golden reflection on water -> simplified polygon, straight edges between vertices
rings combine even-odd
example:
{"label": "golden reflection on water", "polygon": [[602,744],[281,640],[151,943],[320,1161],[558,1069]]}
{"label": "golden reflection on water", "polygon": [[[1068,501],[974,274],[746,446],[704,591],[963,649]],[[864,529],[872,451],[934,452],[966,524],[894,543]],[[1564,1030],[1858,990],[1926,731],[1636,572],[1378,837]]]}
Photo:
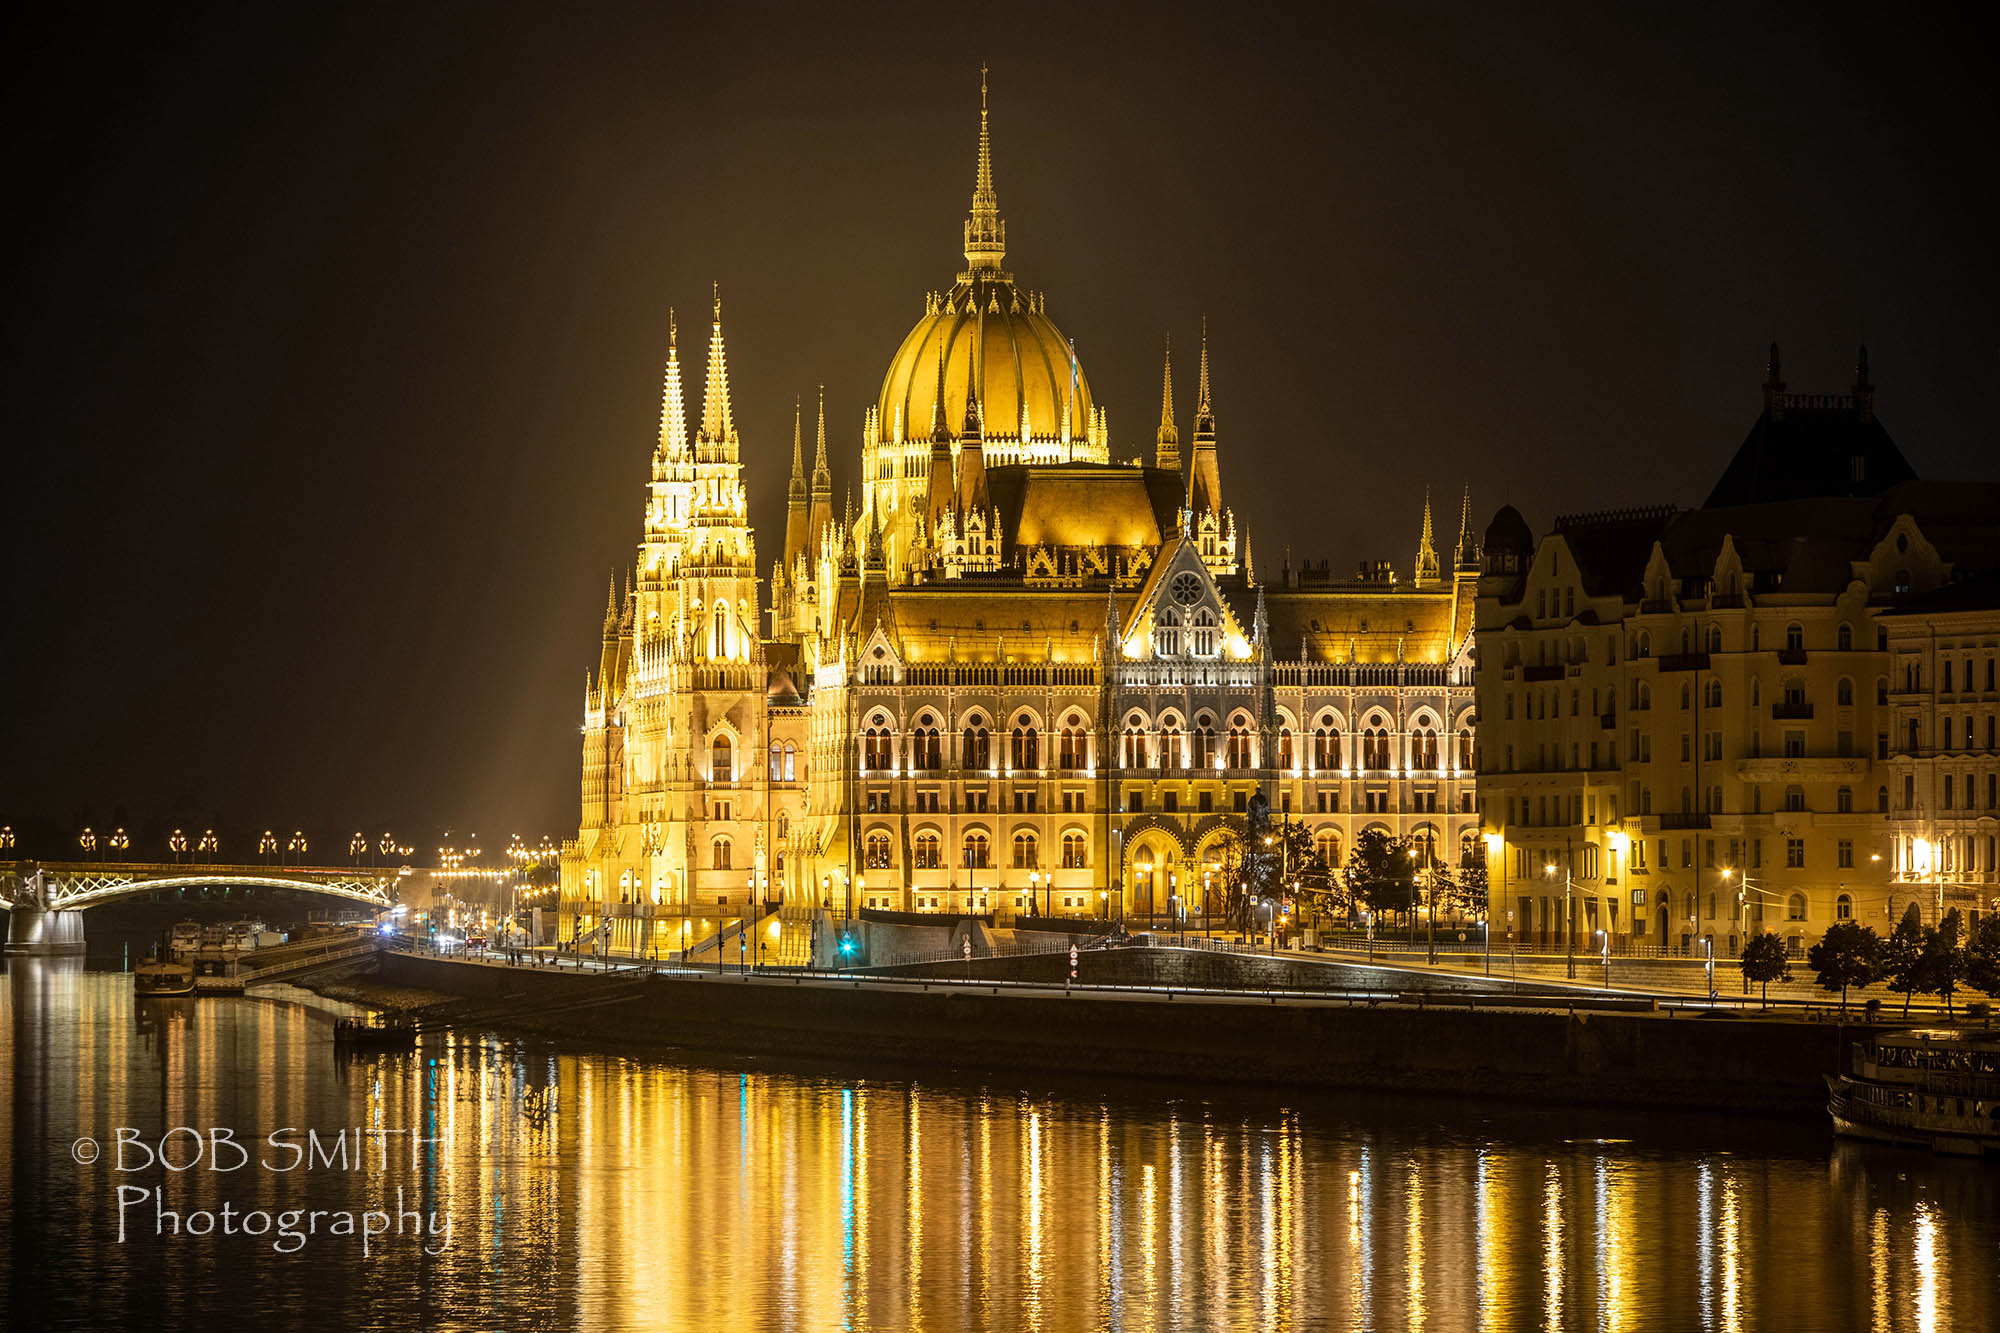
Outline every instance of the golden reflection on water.
{"label": "golden reflection on water", "polygon": [[[211,1322],[280,1323],[305,1306],[340,1326],[478,1327],[964,1329],[1757,1329],[1796,1326],[1803,1312],[1852,1305],[1853,1321],[1884,1330],[1993,1327],[1992,1258],[2000,1244],[1996,1172],[1849,1145],[1738,1155],[1614,1141],[1551,1140],[1546,1112],[1468,1124],[1450,1102],[1366,1102],[1140,1085],[1023,1091],[1020,1082],[847,1077],[579,1051],[473,1034],[426,1040],[419,1054],[348,1061],[333,1057],[329,1010],[259,999],[136,1009],[120,978],[14,968],[6,980],[0,1108],[19,1166],[0,1177],[7,1216],[35,1216],[46,1244],[95,1280],[48,1285],[76,1327],[129,1325],[165,1308]],[[242,1240],[115,1245],[116,1178],[69,1162],[66,1145],[126,1125],[229,1124],[249,1138],[283,1125],[414,1130],[439,1142],[382,1171],[177,1177],[164,1185],[175,1207],[396,1207],[396,1196],[452,1219],[453,1246],[435,1259],[393,1246],[367,1261],[329,1242],[290,1257]],[[0,1277],[20,1291],[42,1279],[0,1246]]]}

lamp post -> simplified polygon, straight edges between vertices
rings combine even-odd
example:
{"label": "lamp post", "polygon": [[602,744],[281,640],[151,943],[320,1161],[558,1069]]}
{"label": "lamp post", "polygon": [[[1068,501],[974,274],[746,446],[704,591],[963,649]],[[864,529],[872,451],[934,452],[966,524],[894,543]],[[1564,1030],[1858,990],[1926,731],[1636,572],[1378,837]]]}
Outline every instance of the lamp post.
{"label": "lamp post", "polygon": [[188,841],[183,829],[175,828],[168,840],[168,848],[177,863],[181,862],[188,850]]}
{"label": "lamp post", "polygon": [[1036,900],[1036,896],[1039,890],[1040,876],[1038,869],[1029,871],[1030,888],[1029,901],[1031,910],[1039,914],[1039,904]]}
{"label": "lamp post", "polygon": [[205,830],[195,849],[197,853],[204,854],[211,863],[219,852],[219,841],[213,829]]}
{"label": "lamp post", "polygon": [[[1504,852],[1504,835],[1498,831],[1484,834],[1484,842],[1490,859],[1500,859],[1503,870],[1503,885],[1502,902],[1506,899],[1505,886],[1506,860]],[[1494,917],[1492,898],[1490,891],[1490,867],[1488,873],[1488,904],[1484,914],[1485,940],[1485,973],[1491,975],[1491,927]]]}
{"label": "lamp post", "polygon": [[78,836],[78,845],[86,857],[95,852],[97,845],[97,840],[92,827],[86,825]]}
{"label": "lamp post", "polygon": [[122,855],[125,850],[129,848],[130,841],[125,829],[120,825],[110,836],[107,840],[107,846],[110,850],[118,852]]}
{"label": "lamp post", "polygon": [[[1569,867],[1564,865],[1564,895],[1563,930],[1565,938],[1566,968],[1568,979],[1575,979],[1574,937],[1571,900],[1572,878]],[[1552,881],[1557,867],[1553,862],[1545,863],[1545,873]]]}

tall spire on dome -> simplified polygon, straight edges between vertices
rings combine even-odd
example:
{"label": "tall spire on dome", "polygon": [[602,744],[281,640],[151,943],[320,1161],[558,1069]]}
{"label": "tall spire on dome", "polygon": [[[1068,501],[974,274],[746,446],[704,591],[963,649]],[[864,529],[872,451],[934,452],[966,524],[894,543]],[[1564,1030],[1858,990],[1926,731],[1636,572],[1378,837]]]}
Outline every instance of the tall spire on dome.
{"label": "tall spire on dome", "polygon": [[1005,225],[999,214],[993,181],[987,99],[987,68],[982,62],[979,148],[975,184],[969,217],[964,227],[964,253],[970,270],[998,271],[1005,255]]}
{"label": "tall spire on dome", "polygon": [[949,347],[944,336],[941,332],[938,343],[936,394],[931,439],[934,445],[940,443],[949,443],[951,436],[945,405],[946,399],[945,365]]}
{"label": "tall spire on dome", "polygon": [[1178,431],[1174,421],[1172,369],[1171,362],[1171,338],[1169,333],[1166,342],[1160,424],[1156,438],[1156,465],[1162,469],[1179,470],[1180,464]]}
{"label": "tall spire on dome", "polygon": [[794,444],[791,475],[789,479],[785,546],[780,569],[790,566],[807,548],[810,534],[808,509],[809,495],[802,454],[802,400],[795,398]]}
{"label": "tall spire on dome", "polygon": [[669,315],[670,347],[663,382],[659,452],[669,459],[685,452],[687,441],[687,428],[682,381],[677,352],[677,330],[673,310],[670,306]]}
{"label": "tall spire on dome", "polygon": [[1425,491],[1420,541],[1414,568],[1414,582],[1419,585],[1435,581],[1439,574],[1439,563],[1435,547],[1432,508],[1427,487]]}
{"label": "tall spire on dome", "polygon": [[712,331],[700,437],[706,441],[721,443],[735,443],[736,435],[730,405],[718,283],[715,290]]}

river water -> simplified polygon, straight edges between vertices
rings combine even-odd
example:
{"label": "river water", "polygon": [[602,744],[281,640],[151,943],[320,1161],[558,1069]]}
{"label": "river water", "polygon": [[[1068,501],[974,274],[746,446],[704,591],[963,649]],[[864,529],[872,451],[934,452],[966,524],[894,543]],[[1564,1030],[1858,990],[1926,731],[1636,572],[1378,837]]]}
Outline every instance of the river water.
{"label": "river water", "polygon": [[63,963],[11,960],[0,996],[0,1137],[11,1157],[0,1179],[0,1281],[13,1328],[666,1329],[1985,1329],[2000,1323],[2000,1169],[1833,1141],[1820,1125],[1250,1090],[741,1062],[483,1034],[425,1038],[418,1052],[355,1058],[335,1054],[331,1022],[350,1008],[308,995],[135,1002],[126,976]]}

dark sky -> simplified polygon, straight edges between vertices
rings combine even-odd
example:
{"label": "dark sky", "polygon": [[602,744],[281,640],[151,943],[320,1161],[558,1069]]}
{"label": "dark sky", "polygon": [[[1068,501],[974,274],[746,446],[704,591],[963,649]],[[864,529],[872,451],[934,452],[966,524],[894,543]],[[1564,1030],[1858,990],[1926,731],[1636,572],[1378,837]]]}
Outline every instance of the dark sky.
{"label": "dark sky", "polygon": [[1013,269],[1077,345],[1122,455],[1150,447],[1162,336],[1189,350],[1209,316],[1224,486],[1268,571],[1283,554],[1409,564],[1427,484],[1449,542],[1466,482],[1479,522],[1512,500],[1540,527],[1558,510],[1700,498],[1756,415],[1766,342],[1779,339],[1793,391],[1844,392],[1858,340],[1869,342],[1882,417],[1923,476],[1992,476],[1996,266],[1988,165],[2000,132],[1982,37],[1949,12],[1642,8],[1503,6],[1344,8],[1309,21],[1288,10],[923,5],[907,12],[478,4],[37,10],[7,43],[13,289],[6,304],[5,638],[0,655],[0,824],[216,819],[228,824],[536,834],[574,831],[579,711],[610,569],[633,555],[672,304],[699,384],[709,283],[719,281],[763,565],[780,542],[793,398],[826,383],[838,485],[852,479],[861,414],[928,290],[951,281],[972,179],[979,60],[992,63],[996,174]]}

